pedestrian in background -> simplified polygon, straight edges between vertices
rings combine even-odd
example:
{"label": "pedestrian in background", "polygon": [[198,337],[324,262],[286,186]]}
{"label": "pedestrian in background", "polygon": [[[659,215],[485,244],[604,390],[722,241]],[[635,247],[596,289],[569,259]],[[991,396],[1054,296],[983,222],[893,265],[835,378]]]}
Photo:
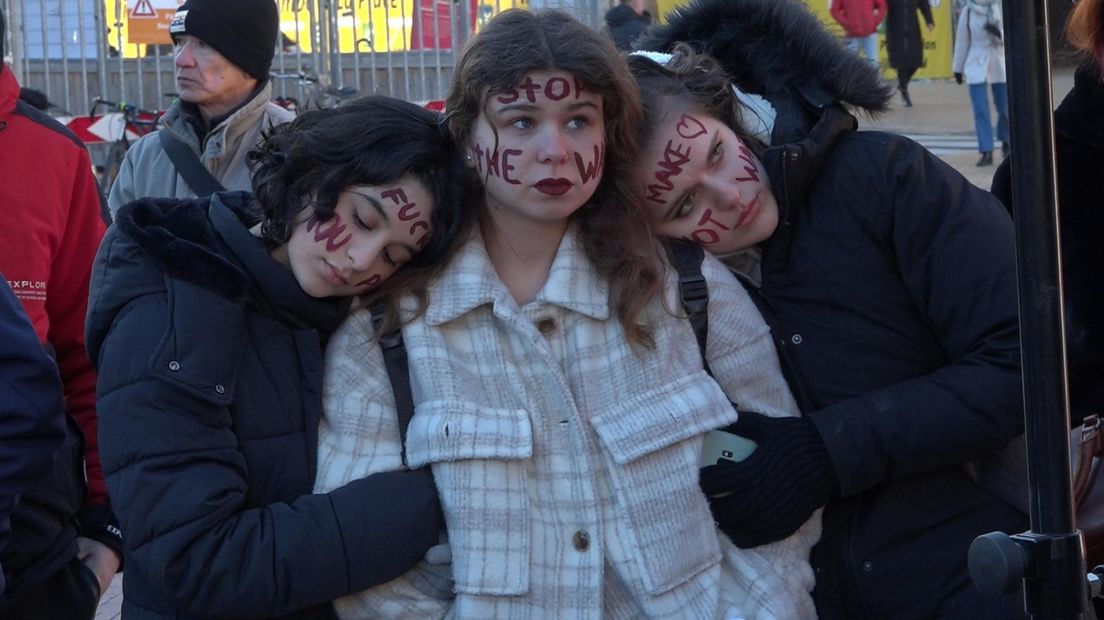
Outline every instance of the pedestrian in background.
{"label": "pedestrian in background", "polygon": [[[66,409],[65,436],[49,473],[25,489],[11,517],[12,536],[0,555],[7,583],[0,616],[6,620],[61,618],[80,620],[93,617],[100,593],[108,587],[121,562],[120,530],[113,518],[100,467],[95,394],[96,374],[86,355],[84,325],[91,265],[106,227],[102,199],[93,176],[88,151],[75,135],[49,116],[18,99],[22,90],[10,68],[0,63],[0,200],[5,220],[0,229],[0,269],[29,316],[41,345],[53,353],[61,374]],[[4,35],[4,16],[0,9],[0,44]]]}
{"label": "pedestrian in background", "polygon": [[929,0],[887,0],[887,13],[885,23],[885,36],[890,66],[897,70],[898,90],[902,98],[904,107],[912,107],[912,102],[908,89],[909,82],[917,70],[924,65],[923,52],[924,43],[917,18],[917,10],[923,15],[928,31],[934,30],[934,21]]}
{"label": "pedestrian in background", "polygon": [[633,42],[637,39],[652,22],[652,16],[645,8],[645,0],[620,0],[620,4],[610,9],[605,15],[605,20],[608,34],[618,49],[625,51],[631,50]]}
{"label": "pedestrian in background", "polygon": [[125,203],[144,197],[189,198],[222,190],[249,190],[250,172],[246,154],[260,142],[263,130],[293,120],[294,114],[270,101],[272,92],[269,74],[279,31],[279,15],[274,0],[187,0],[177,9],[168,31],[174,41],[174,73],[179,98],[161,117],[159,130],[143,136],[129,148],[108,196],[112,215]]}
{"label": "pedestrian in background", "polygon": [[1007,156],[1009,147],[1008,101],[1003,36],[1001,0],[967,0],[958,21],[952,66],[955,81],[959,84],[968,83],[980,156],[976,166],[988,166],[993,164],[994,136],[986,85],[990,85],[997,114],[996,136],[1001,142],[1002,156]]}
{"label": "pedestrian in background", "polygon": [[438,539],[441,518],[433,482],[425,472],[392,472],[360,478],[324,494],[312,494],[322,390],[323,348],[355,296],[379,294],[416,283],[453,244],[464,163],[438,116],[417,105],[385,97],[366,97],[336,109],[309,112],[275,129],[255,154],[254,197],[244,192],[220,192],[201,199],[142,199],[122,207],[96,258],[88,320],[88,350],[101,371],[98,388],[104,470],[127,532],[123,616],[142,620],[241,618],[331,619],[330,599],[395,578],[417,563]]}
{"label": "pedestrian in background", "polygon": [[886,7],[885,0],[832,0],[831,13],[834,18],[843,28],[847,35],[848,48],[857,54],[861,48],[869,61],[876,67],[880,66],[877,50],[877,30],[886,14]]}
{"label": "pedestrian in background", "polygon": [[[1100,175],[1104,168],[1104,28],[1104,0],[1080,0],[1071,14],[1066,28],[1067,38],[1085,57],[1074,74],[1074,86],[1054,112],[1057,196],[1059,201],[1059,221],[1071,419],[1078,425],[1086,415],[1104,412],[1104,290],[1101,284],[1101,267],[1104,263],[1104,210],[1100,196]],[[1010,159],[1006,159],[996,170],[991,189],[1013,212]]]}

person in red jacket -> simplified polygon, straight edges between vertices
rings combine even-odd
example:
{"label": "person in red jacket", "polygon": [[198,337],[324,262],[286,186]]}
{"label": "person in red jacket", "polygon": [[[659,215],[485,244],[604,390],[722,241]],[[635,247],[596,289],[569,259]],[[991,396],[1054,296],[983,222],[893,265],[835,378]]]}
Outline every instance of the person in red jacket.
{"label": "person in red jacket", "polygon": [[847,35],[847,43],[849,48],[856,53],[862,49],[867,59],[875,66],[879,66],[877,50],[877,30],[886,13],[886,7],[885,0],[832,0],[830,10],[833,17],[843,28]]}
{"label": "person in red jacket", "polygon": [[[50,473],[24,491],[11,518],[12,535],[0,558],[8,585],[0,600],[0,616],[10,620],[25,618],[93,618],[98,598],[120,566],[121,533],[112,518],[98,456],[95,399],[96,375],[85,353],[84,323],[92,263],[105,229],[105,208],[93,176],[88,153],[78,138],[50,117],[19,100],[20,86],[11,71],[0,62],[0,200],[6,219],[0,230],[0,269],[28,314],[39,340],[52,352],[61,375],[68,420],[66,436]],[[4,18],[0,11],[0,38],[3,42]]]}

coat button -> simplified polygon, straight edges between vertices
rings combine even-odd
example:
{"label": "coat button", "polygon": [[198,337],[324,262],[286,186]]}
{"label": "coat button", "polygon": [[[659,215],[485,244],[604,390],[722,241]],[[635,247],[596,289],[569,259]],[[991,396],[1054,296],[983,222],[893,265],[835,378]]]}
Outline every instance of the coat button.
{"label": "coat button", "polygon": [[798,334],[794,334],[791,338],[791,342],[796,345],[798,345],[802,343],[803,339],[802,335]]}
{"label": "coat button", "polygon": [[224,394],[225,392],[225,388],[223,385],[219,384],[215,386],[215,391],[219,394]]}
{"label": "coat button", "polygon": [[181,366],[179,362],[175,360],[168,362],[168,367],[171,371],[175,372],[180,370]]}
{"label": "coat button", "polygon": [[864,563],[863,561],[862,567],[863,571],[868,573],[873,571],[874,565],[873,567],[873,563],[869,561],[865,561]]}
{"label": "coat button", "polygon": [[572,542],[575,549],[579,551],[586,551],[589,547],[590,541],[589,534],[584,530],[579,530],[573,535]]}
{"label": "coat button", "polygon": [[546,317],[539,320],[537,324],[538,331],[543,335],[547,337],[555,333],[556,327],[556,323],[554,319],[550,317]]}

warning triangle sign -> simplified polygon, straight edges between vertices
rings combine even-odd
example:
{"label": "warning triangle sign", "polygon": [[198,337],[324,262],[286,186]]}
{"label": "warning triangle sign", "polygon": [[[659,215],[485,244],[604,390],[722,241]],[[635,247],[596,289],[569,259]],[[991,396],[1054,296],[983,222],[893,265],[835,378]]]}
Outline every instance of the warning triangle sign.
{"label": "warning triangle sign", "polygon": [[130,13],[130,17],[134,18],[151,17],[156,18],[157,14],[151,3],[151,0],[138,0],[134,8]]}

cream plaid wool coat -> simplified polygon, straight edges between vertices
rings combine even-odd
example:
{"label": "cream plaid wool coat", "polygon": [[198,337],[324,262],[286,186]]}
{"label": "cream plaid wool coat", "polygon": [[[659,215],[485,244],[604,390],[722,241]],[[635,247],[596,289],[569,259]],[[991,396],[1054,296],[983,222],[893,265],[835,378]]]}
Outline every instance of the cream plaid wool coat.
{"label": "cream plaid wool coat", "polygon": [[[610,309],[608,292],[569,230],[561,244],[545,286],[534,301],[519,307],[497,276],[478,234],[466,244],[431,290],[427,313],[403,329],[410,362],[415,413],[407,434],[407,457],[412,468],[430,464],[441,496],[453,560],[451,589],[427,564],[394,581],[334,603],[341,618],[776,618],[790,620],[816,617],[810,594],[814,582],[807,555],[819,536],[819,513],[792,538],[752,550],[737,550],[715,526],[697,480],[703,432],[734,422],[737,415],[728,400],[769,415],[795,415],[798,410],[781,374],[769,332],[746,292],[717,260],[707,257],[703,270],[710,288],[708,359],[721,388],[705,373],[690,324],[654,302],[646,317],[654,329],[655,349],[632,350]],[[355,311],[329,342],[316,490],[324,492],[372,472],[401,468],[399,434],[393,398],[367,311]],[[680,309],[673,274],[666,289],[666,308]]]}

